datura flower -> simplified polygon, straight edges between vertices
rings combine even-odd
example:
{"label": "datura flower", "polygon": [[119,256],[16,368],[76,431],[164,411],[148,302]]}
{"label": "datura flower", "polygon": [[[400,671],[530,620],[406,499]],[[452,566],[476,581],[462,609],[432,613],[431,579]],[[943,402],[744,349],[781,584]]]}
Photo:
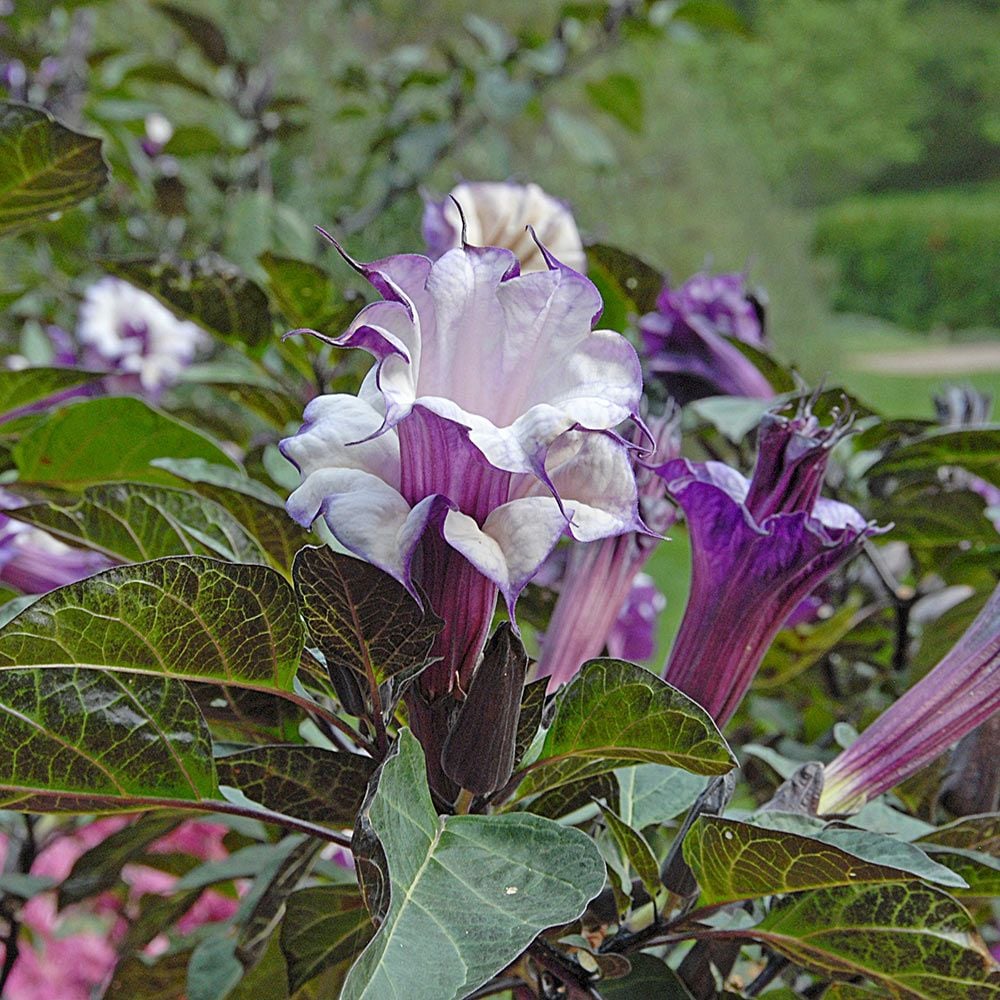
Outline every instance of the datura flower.
{"label": "datura flower", "polygon": [[511,182],[466,182],[458,185],[441,201],[426,200],[423,220],[423,236],[430,256],[436,258],[462,243],[463,220],[466,243],[484,246],[506,247],[516,254],[523,272],[547,270],[548,263],[543,245],[547,252],[567,266],[582,272],[586,270],[586,259],[577,225],[568,206],[547,193],[534,183],[523,185]]}
{"label": "datura flower", "polygon": [[745,274],[733,273],[714,275],[699,272],[675,290],[665,286],[658,299],[656,311],[643,315],[639,323],[644,345],[643,356],[650,375],[663,383],[670,395],[682,405],[707,396],[720,395],[771,398],[775,394],[766,378],[732,341],[740,341],[758,348],[765,347],[763,307],[759,298],[748,293]]}
{"label": "datura flower", "polygon": [[500,591],[512,613],[519,593],[563,534],[584,542],[641,529],[629,444],[612,430],[638,411],[642,377],[636,352],[620,334],[591,328],[603,305],[594,284],[544,251],[547,270],[521,275],[514,252],[503,248],[462,246],[433,261],[420,255],[400,255],[357,267],[384,299],[364,307],[345,334],[329,343],[368,350],[377,359],[357,395],[319,396],[307,406],[301,431],[281,443],[282,452],[301,470],[301,484],[288,499],[288,513],[305,526],[321,515],[344,547],[395,577],[415,596],[423,594],[446,624],[432,653],[442,658],[421,675],[418,688],[427,700],[468,691]]}
{"label": "datura flower", "polygon": [[848,748],[826,766],[819,813],[852,812],[909,777],[1000,710],[1000,587],[996,588],[976,619],[949,653],[927,674],[875,720]]}
{"label": "datura flower", "polygon": [[139,390],[153,397],[173,383],[194,358],[198,347],[207,339],[205,333],[193,323],[179,319],[151,295],[118,278],[106,277],[91,285],[85,294],[78,318],[77,337],[86,350],[85,360],[107,364],[118,375],[137,381]]}
{"label": "datura flower", "polygon": [[765,415],[758,433],[758,456],[751,480],[719,462],[693,463],[679,458],[660,469],[670,493],[683,509],[690,532],[693,563],[690,597],[663,677],[700,703],[721,726],[733,715],[746,692],[772,639],[806,596],[816,589],[832,572],[858,552],[865,538],[878,531],[851,506],[819,496],[831,447],[841,434],[840,421],[824,429],[805,405],[793,419],[773,413]]}

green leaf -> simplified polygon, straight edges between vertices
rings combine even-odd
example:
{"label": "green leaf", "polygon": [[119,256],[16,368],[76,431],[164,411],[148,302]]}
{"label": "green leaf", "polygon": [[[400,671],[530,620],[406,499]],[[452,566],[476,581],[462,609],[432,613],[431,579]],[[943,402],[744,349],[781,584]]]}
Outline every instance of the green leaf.
{"label": "green leaf", "polygon": [[108,169],[101,154],[101,140],[78,133],[62,125],[43,109],[3,100],[0,104],[0,236],[46,220],[51,215],[73,206],[100,190],[108,180]]}
{"label": "green leaf", "polygon": [[638,80],[633,76],[623,73],[612,73],[602,79],[586,82],[585,88],[589,98],[595,107],[611,116],[630,131],[641,134],[644,121],[644,108],[641,88]]}
{"label": "green leaf", "polygon": [[595,169],[606,169],[615,165],[618,159],[616,150],[606,134],[585,117],[569,113],[559,107],[549,112],[548,121],[553,133],[560,143],[575,161],[585,167]]}
{"label": "green leaf", "polygon": [[110,272],[151,294],[177,316],[194,323],[225,341],[261,352],[273,341],[273,329],[267,296],[261,288],[232,265],[218,258],[210,258],[193,262],[150,259],[110,262],[106,266]]}
{"label": "green leaf", "polygon": [[932,488],[915,495],[907,495],[904,502],[898,497],[892,502],[885,502],[873,507],[872,514],[875,518],[894,521],[893,537],[919,548],[961,546],[963,550],[970,549],[976,551],[994,549],[1000,550],[1000,538],[994,525],[985,514],[986,506],[981,498],[968,490],[948,491]]}
{"label": "green leaf", "polygon": [[369,712],[369,677],[378,685],[401,673],[411,673],[428,662],[431,646],[443,624],[429,608],[423,611],[401,584],[371,564],[324,547],[309,547],[298,551],[291,574],[310,636],[326,659],[328,670],[346,706],[351,695],[341,686],[354,683]]}
{"label": "green leaf", "polygon": [[515,959],[542,929],[573,921],[604,885],[605,867],[597,848],[583,833],[528,814],[437,816],[427,789],[423,752],[413,735],[404,729],[393,752],[381,769],[378,785],[360,820],[381,844],[387,864],[390,893],[388,910],[376,934],[349,973],[340,1000],[377,1000],[400,995],[412,1000],[459,1000]]}
{"label": "green leaf", "polygon": [[183,820],[180,815],[157,811],[144,815],[83,853],[75,862],[71,871],[59,887],[58,901],[59,909],[113,887],[120,881],[122,867],[137,857],[154,841],[171,832]]}
{"label": "green leaf", "polygon": [[691,806],[706,786],[706,778],[681,769],[653,764],[641,764],[616,772],[620,789],[620,815],[623,821],[639,831],[652,824],[661,824],[677,817]]}
{"label": "green leaf", "polygon": [[958,996],[972,1000],[1000,995],[1000,976],[975,936],[975,928],[965,908],[942,891],[914,883],[838,887],[799,894],[774,907],[755,928],[725,934],[732,937],[749,937],[767,945],[793,961],[818,973],[834,977],[864,976],[884,990],[884,996],[909,1000],[955,1000]]}
{"label": "green leaf", "polygon": [[105,397],[75,403],[49,413],[20,439],[11,452],[23,481],[72,489],[109,481],[128,480],[169,485],[175,481],[168,473],[151,465],[152,460],[161,458],[200,459],[235,469],[235,464],[216,443],[193,428],[131,397]]}
{"label": "green leaf", "polygon": [[0,370],[0,415],[6,416],[23,407],[39,402],[59,393],[87,384],[100,378],[102,374],[71,368],[30,367],[19,370]]}
{"label": "green leaf", "polygon": [[[289,585],[278,573],[264,566],[237,565],[192,555],[114,568],[46,594],[0,630],[0,669],[29,666],[49,670],[75,664],[130,674],[148,674],[234,685],[270,691],[290,691],[303,646],[302,628]],[[125,676],[114,683],[132,683]]]}
{"label": "green leaf", "polygon": [[958,466],[983,478],[996,485],[1000,485],[1000,427],[952,430],[942,430],[891,450],[868,470],[869,478],[876,479],[888,476],[907,477],[935,480],[939,466]]}
{"label": "green leaf", "polygon": [[693,1000],[692,996],[676,973],[660,959],[652,955],[641,953],[628,955],[632,967],[629,974],[622,978],[600,982],[599,988],[602,1000]]}
{"label": "green leaf", "polygon": [[649,897],[655,900],[662,887],[658,863],[649,845],[642,835],[625,823],[612,809],[598,803],[610,833],[621,853],[639,877]]}
{"label": "green leaf", "polygon": [[225,66],[230,57],[224,35],[215,22],[184,7],[160,0],[155,7],[164,14],[186,34],[208,60],[217,66]]}
{"label": "green leaf", "polygon": [[307,328],[334,335],[341,333],[343,327],[357,311],[357,305],[344,302],[326,271],[312,263],[266,252],[257,259],[268,275],[268,288],[286,320],[297,328]]}
{"label": "green leaf", "polygon": [[777,831],[718,817],[701,816],[696,822],[683,843],[684,858],[693,872],[701,890],[699,905],[712,905],[810,889],[875,882],[909,881],[913,876],[898,869],[866,861],[824,842],[792,833]]}
{"label": "green leaf", "polygon": [[296,891],[288,899],[285,917],[281,928],[280,941],[288,966],[289,987],[292,993],[331,967],[352,961],[371,938],[374,929],[361,897],[355,886],[317,886]]}
{"label": "green leaf", "polygon": [[547,677],[526,683],[522,696],[515,743],[515,766],[520,763],[537,734],[543,718],[548,681]]}
{"label": "green leaf", "polygon": [[177,804],[214,797],[217,791],[209,732],[194,700],[182,682],[162,677],[117,675],[96,669],[57,667],[42,670],[31,667],[0,670],[0,740],[5,748],[5,765],[0,778],[0,796],[5,807],[25,811],[97,811]]}
{"label": "green leaf", "polygon": [[967,887],[952,890],[955,896],[992,899],[1000,897],[1000,859],[985,853],[956,848],[950,848],[927,844],[926,848],[934,860],[946,866],[966,881]]}
{"label": "green leaf", "polygon": [[559,697],[555,717],[546,735],[540,756],[516,793],[520,797],[639,762],[666,764],[704,775],[725,774],[735,766],[735,758],[709,715],[697,704],[643,668],[619,659],[590,660]]}
{"label": "green leaf", "polygon": [[750,34],[747,22],[734,5],[726,0],[685,0],[673,11],[673,19],[687,22],[702,30],[717,31],[745,36]]}
{"label": "green leaf", "polygon": [[45,503],[19,508],[11,514],[17,519],[36,526],[71,544],[80,544],[125,561],[139,562],[172,555],[209,555],[233,562],[266,562],[261,547],[236,518],[212,500],[183,490],[132,483],[113,483],[86,489],[81,500],[73,504]]}
{"label": "green leaf", "polygon": [[592,244],[587,247],[588,275],[597,285],[605,302],[605,310],[601,319],[602,326],[608,326],[619,331],[624,330],[632,313],[642,315],[655,309],[657,299],[664,285],[664,278],[661,272],[637,256],[613,246],[602,244]]}
{"label": "green leaf", "polygon": [[249,798],[271,810],[315,823],[341,827],[352,827],[365,795],[368,783],[376,763],[370,758],[347,752],[335,752],[313,746],[277,745],[244,750],[218,759],[216,763],[220,784],[233,786]]}
{"label": "green leaf", "polygon": [[259,542],[275,567],[287,573],[290,569],[295,553],[316,537],[300,527],[287,515],[280,497],[262,483],[230,468],[211,464],[199,459],[183,460],[162,459],[153,461],[152,465],[192,484],[197,492],[213,500],[228,511],[242,523]]}
{"label": "green leaf", "polygon": [[617,779],[613,773],[609,772],[592,777],[562,785],[544,792],[526,804],[518,803],[516,808],[552,819],[559,819],[586,807],[596,815],[594,799],[603,799],[611,804],[617,799],[619,791]]}

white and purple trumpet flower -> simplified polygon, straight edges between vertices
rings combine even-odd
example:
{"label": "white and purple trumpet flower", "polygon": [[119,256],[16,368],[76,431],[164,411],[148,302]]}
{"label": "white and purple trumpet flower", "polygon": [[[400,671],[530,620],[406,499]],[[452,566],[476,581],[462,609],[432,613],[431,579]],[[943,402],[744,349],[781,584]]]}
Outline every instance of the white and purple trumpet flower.
{"label": "white and purple trumpet flower", "polygon": [[577,226],[569,207],[533,183],[524,185],[512,182],[462,182],[440,201],[426,200],[422,226],[424,239],[430,256],[436,258],[463,242],[463,223],[465,228],[464,242],[482,246],[506,247],[517,255],[522,272],[546,270],[548,266],[546,252],[567,266],[584,273],[586,267],[586,258]]}
{"label": "white and purple trumpet flower", "polygon": [[207,341],[206,335],[196,324],[179,319],[151,295],[118,278],[108,276],[101,279],[88,288],[79,312],[77,338],[84,348],[86,362],[106,365],[113,370],[114,388],[126,391],[136,391],[154,400],[165,388],[177,381],[182,371],[192,362],[199,347]]}
{"label": "white and purple trumpet flower", "polygon": [[468,691],[500,591],[511,610],[520,592],[563,534],[584,542],[642,529],[629,445],[612,430],[639,410],[642,377],[636,352],[620,334],[592,328],[603,304],[592,282],[547,254],[548,269],[523,275],[510,249],[465,246],[450,250],[436,261],[417,255],[399,255],[358,267],[384,299],[364,308],[335,346],[364,348],[377,359],[357,395],[322,395],[308,405],[301,431],[281,443],[283,453],[299,468],[303,480],[287,501],[290,515],[305,526],[320,515],[343,546],[395,577],[415,595],[422,591],[445,624],[433,652],[441,658],[420,676],[419,690],[428,701]]}
{"label": "white and purple trumpet flower", "polygon": [[775,394],[766,378],[732,341],[739,341],[758,348],[766,347],[763,323],[763,305],[746,291],[746,274],[734,273],[713,275],[706,272],[697,274],[675,289],[665,287],[657,300],[657,309],[641,318],[639,324],[644,346],[643,357],[650,375],[661,382],[672,397],[682,405],[707,396],[722,395],[770,398]]}
{"label": "white and purple trumpet flower", "polygon": [[693,558],[691,590],[682,622],[663,677],[700,703],[721,726],[731,718],[742,700],[771,641],[800,604],[830,574],[859,551],[865,538],[879,531],[850,505],[819,497],[830,449],[842,432],[839,422],[824,429],[805,407],[793,418],[767,413],[759,429],[757,460],[751,480],[719,462],[693,463],[680,458],[659,469],[670,493],[683,509],[690,533]]}
{"label": "white and purple trumpet flower", "polygon": [[875,720],[848,748],[826,766],[819,810],[821,814],[853,812],[909,777],[1000,710],[1000,586],[996,588],[977,618],[949,653],[927,674]]}

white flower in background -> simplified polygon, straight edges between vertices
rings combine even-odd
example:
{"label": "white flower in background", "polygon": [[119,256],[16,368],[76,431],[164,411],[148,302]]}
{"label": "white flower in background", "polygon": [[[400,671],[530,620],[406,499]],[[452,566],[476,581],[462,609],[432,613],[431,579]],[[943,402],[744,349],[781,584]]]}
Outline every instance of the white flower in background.
{"label": "white flower in background", "polygon": [[91,356],[112,367],[118,374],[135,376],[143,392],[154,394],[175,382],[180,374],[192,361],[198,348],[206,339],[205,332],[191,322],[180,320],[151,295],[117,278],[105,277],[87,289],[79,314],[76,336]]}
{"label": "white flower in background", "polygon": [[510,182],[465,182],[458,185],[441,201],[426,201],[423,219],[423,236],[431,257],[436,258],[461,243],[463,214],[466,227],[465,240],[469,245],[502,247],[512,250],[518,257],[522,272],[546,270],[548,265],[527,227],[532,228],[538,241],[561,263],[581,272],[586,271],[586,259],[578,229],[572,214],[566,204],[548,194],[535,183],[522,185]]}

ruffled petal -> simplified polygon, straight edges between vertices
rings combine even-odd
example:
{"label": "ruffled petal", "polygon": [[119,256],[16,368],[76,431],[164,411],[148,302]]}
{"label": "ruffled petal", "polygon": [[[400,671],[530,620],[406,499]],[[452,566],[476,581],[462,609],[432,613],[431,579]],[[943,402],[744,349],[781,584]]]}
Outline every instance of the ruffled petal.
{"label": "ruffled petal", "polygon": [[480,528],[473,518],[454,510],[448,512],[444,519],[443,532],[446,541],[461,554],[481,573],[495,583],[507,602],[513,621],[513,609],[519,594],[555,545],[565,529],[567,520],[552,497],[530,497],[509,502],[493,510]]}

